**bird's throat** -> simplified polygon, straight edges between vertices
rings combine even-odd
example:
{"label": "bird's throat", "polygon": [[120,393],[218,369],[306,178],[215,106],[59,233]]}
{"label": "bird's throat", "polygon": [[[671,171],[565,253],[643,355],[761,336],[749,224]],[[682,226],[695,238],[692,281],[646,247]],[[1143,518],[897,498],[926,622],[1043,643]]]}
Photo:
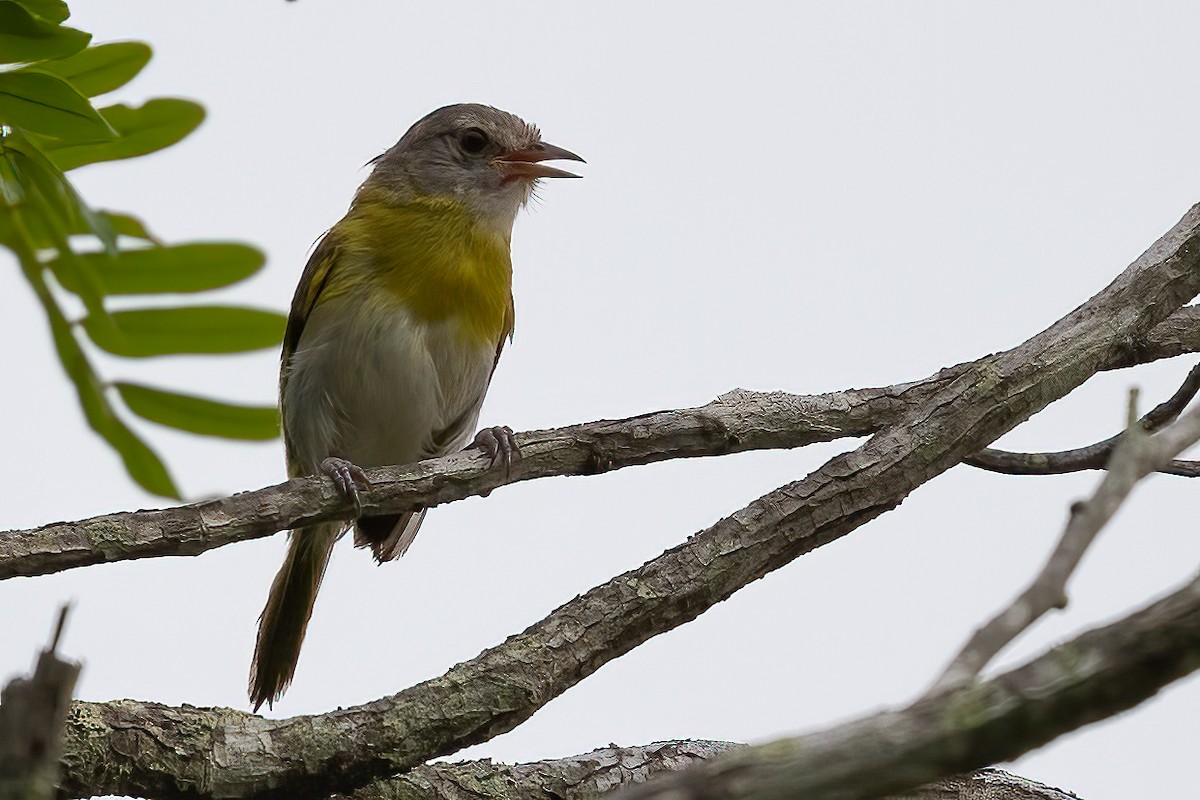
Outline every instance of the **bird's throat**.
{"label": "bird's throat", "polygon": [[405,198],[401,203],[392,197],[362,191],[347,216],[337,225],[348,248],[369,259],[372,275],[392,297],[420,318],[436,322],[458,315],[464,335],[481,343],[497,343],[512,330],[512,273],[508,241],[478,222],[466,206],[452,198],[421,196]]}

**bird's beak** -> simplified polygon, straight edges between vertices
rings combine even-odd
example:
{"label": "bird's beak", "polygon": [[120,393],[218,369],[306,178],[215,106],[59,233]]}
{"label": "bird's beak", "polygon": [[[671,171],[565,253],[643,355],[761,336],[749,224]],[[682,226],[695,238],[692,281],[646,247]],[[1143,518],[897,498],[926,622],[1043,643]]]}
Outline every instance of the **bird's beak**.
{"label": "bird's beak", "polygon": [[570,160],[584,162],[583,158],[563,148],[545,143],[539,142],[526,148],[502,154],[493,162],[509,177],[545,178],[556,177],[577,178],[582,176],[539,162],[551,160]]}

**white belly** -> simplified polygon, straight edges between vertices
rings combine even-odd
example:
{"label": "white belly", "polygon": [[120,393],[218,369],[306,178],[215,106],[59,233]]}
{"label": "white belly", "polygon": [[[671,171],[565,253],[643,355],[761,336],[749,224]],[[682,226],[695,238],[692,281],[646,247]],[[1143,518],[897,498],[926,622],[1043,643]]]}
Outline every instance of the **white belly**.
{"label": "white belly", "polygon": [[313,310],[291,360],[283,399],[283,426],[290,449],[306,474],[316,473],[322,460],[335,455],[365,467],[407,463],[461,449],[473,436],[495,359],[495,346],[471,344],[461,334],[457,318],[432,323],[416,320],[404,309],[336,309],[331,302]]}

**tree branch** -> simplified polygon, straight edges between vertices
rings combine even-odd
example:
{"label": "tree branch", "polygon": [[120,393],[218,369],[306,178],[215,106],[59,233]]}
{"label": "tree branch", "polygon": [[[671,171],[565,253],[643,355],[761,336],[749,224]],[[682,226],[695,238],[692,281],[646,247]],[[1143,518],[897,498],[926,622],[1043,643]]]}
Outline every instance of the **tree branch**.
{"label": "tree branch", "polygon": [[19,798],[23,800],[49,800],[54,797],[59,771],[62,738],[71,697],[81,668],[80,664],[59,658],[55,653],[70,606],[62,606],[49,646],[39,654],[33,674],[28,678],[15,678],[8,683],[0,694],[0,798]]}
{"label": "tree branch", "polygon": [[1200,409],[1196,409],[1181,418],[1174,424],[1153,436],[1141,429],[1136,420],[1117,444],[1104,477],[1090,499],[1072,506],[1070,519],[1057,545],[1039,574],[1011,605],[979,628],[934,684],[930,692],[937,693],[973,680],[1001,650],[1050,610],[1065,607],[1067,603],[1066,584],[1088,548],[1138,483],[1148,475],[1158,471],[1176,455],[1200,440]]}
{"label": "tree branch", "polygon": [[[952,381],[983,366],[985,359],[952,366],[920,381],[870,389],[854,389],[817,395],[734,390],[698,408],[657,412],[621,420],[596,422],[518,434],[523,456],[507,474],[487,468],[487,461],[471,451],[412,465],[369,470],[372,485],[361,494],[365,511],[391,513],[483,495],[506,484],[546,477],[585,475],[677,458],[713,456],[759,449],[793,448],[842,438],[872,435],[890,425]],[[323,476],[292,480],[266,488],[179,507],[111,514],[73,522],[57,522],[34,529],[0,531],[0,580],[18,576],[37,576],[100,563],[163,556],[193,556],[228,544],[255,539],[309,523],[346,517],[351,506]],[[1147,333],[1114,343],[1112,353],[1096,369],[1115,369],[1200,350],[1200,308],[1186,307]]]}
{"label": "tree branch", "polygon": [[[416,464],[368,470],[371,485],[359,493],[366,513],[386,513],[433,506],[476,495],[486,495],[503,485],[543,477],[592,474],[675,458],[716,455],[760,449],[800,446],[847,436],[865,436],[915,402],[909,395],[922,396],[941,383],[933,379],[922,383],[808,396],[735,390],[702,407],[653,413],[616,421],[602,421],[518,434],[522,457],[512,464],[510,472],[488,468],[488,460],[473,450]],[[173,508],[112,514],[75,522],[54,523],[35,529],[0,532],[0,579],[45,574],[104,562],[168,555],[195,555],[220,546],[270,535],[279,531],[316,522],[348,517],[352,505],[323,476],[297,479],[255,491]]]}
{"label": "tree branch", "polygon": [[1181,309],[1154,328],[1145,337],[1134,337],[1118,349],[1102,369],[1106,370],[1121,369],[1166,358],[1170,358],[1190,353],[1200,352],[1200,306],[1188,306]]}
{"label": "tree branch", "polygon": [[[985,470],[1007,474],[1030,475],[1062,474],[1079,471],[1105,468],[1123,434],[1119,434],[1085,447],[1064,451],[1040,453],[1021,453],[987,448],[965,459],[964,463]],[[1200,363],[1190,371],[1173,396],[1147,413],[1137,424],[1146,432],[1153,432],[1176,419],[1200,389]],[[1160,466],[1158,471],[1179,476],[1200,477],[1200,462],[1173,459]]]}
{"label": "tree branch", "polygon": [[350,794],[332,796],[329,800],[577,800],[589,800],[620,786],[644,781],[655,775],[685,767],[743,747],[739,744],[719,741],[687,740],[632,747],[618,747],[614,745],[571,757],[514,765],[494,763],[490,760],[425,764],[397,777],[375,781]]}
{"label": "tree branch", "polygon": [[776,800],[799,797],[809,800],[857,800],[901,792],[950,772],[963,771],[1013,759],[1065,733],[1133,707],[1172,682],[1200,668],[1200,580],[1195,580],[1166,598],[1115,623],[1088,632],[1015,669],[984,682],[925,697],[902,710],[879,713],[816,733],[749,748],[613,795],[612,800]]}
{"label": "tree branch", "polygon": [[[644,782],[660,774],[679,770],[745,747],[730,742],[685,740],[632,747],[611,746],[568,758],[513,765],[494,763],[489,759],[465,762],[425,764],[397,777],[373,782],[350,795],[335,795],[329,800],[592,800],[605,792]],[[1075,796],[999,770],[990,769],[971,774],[946,778],[904,794],[893,800],[959,800],[966,797],[985,797],[989,800],[1078,800]]]}
{"label": "tree branch", "polygon": [[130,700],[75,704],[68,735],[65,788],[76,795],[129,794],[163,797],[317,797],[398,773],[514,728],[552,698],[651,637],[687,622],[750,582],[897,506],[913,489],[978,450],[1086,380],[1200,291],[1200,210],[1200,205],[1098,295],[1021,346],[938,376],[935,386],[914,385],[893,400],[901,404],[892,424],[852,452],[838,456],[802,480],[777,489],[655,559],[567,603],[524,632],[433,679],[373,703],[316,716],[274,721],[227,709],[173,708]]}

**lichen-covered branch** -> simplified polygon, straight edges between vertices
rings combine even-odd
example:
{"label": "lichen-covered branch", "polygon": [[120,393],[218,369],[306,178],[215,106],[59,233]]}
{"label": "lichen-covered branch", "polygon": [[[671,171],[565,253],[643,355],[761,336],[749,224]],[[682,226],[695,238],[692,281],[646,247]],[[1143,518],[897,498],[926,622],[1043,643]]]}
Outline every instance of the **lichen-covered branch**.
{"label": "lichen-covered branch", "polygon": [[[806,396],[775,392],[731,391],[703,407],[652,413],[617,421],[603,421],[518,434],[522,455],[507,475],[500,469],[490,469],[478,451],[468,451],[411,465],[368,470],[372,484],[360,493],[363,510],[371,514],[433,506],[475,495],[484,495],[505,484],[542,477],[591,474],[675,458],[718,455],[757,449],[796,447],[848,436],[867,436],[941,383],[935,378],[919,384]],[[169,555],[195,555],[230,543],[262,537],[293,527],[347,516],[351,505],[324,477],[297,479],[263,489],[179,507],[112,514],[80,521],[54,523],[35,529],[0,532],[0,579],[45,574],[104,562]]]}
{"label": "lichen-covered branch", "polygon": [[874,714],[827,730],[742,750],[615,794],[613,800],[781,800],[802,797],[808,800],[862,800],[898,793],[951,772],[965,771],[1014,758],[1063,734],[1137,705],[1171,682],[1200,668],[1200,580],[1196,580],[1164,599],[1117,622],[1086,633],[1021,666],[989,680],[922,698],[905,709]]}
{"label": "lichen-covered branch", "polygon": [[745,585],[897,506],[910,492],[1077,387],[1200,291],[1200,210],[1198,206],[1104,290],[1046,330],[1016,348],[938,375],[932,386],[898,393],[892,423],[853,451],[836,457],[802,480],[783,486],[651,561],[567,603],[532,627],[436,678],[369,704],[311,717],[271,720],[228,709],[173,708],[130,700],[76,704],[68,730],[65,788],[76,795],[131,794],[160,798],[229,796],[307,798],[359,787],[512,729],[550,700],[604,665],[654,636],[684,624]]}
{"label": "lichen-covered branch", "polygon": [[486,760],[451,763],[441,762],[419,766],[400,776],[375,781],[350,794],[336,794],[330,800],[591,800],[613,789],[633,783],[641,783],[658,774],[680,769],[737,749],[744,745],[723,741],[685,740],[630,747],[610,746],[579,755],[544,761],[510,765]]}
{"label": "lichen-covered branch", "polygon": [[[579,755],[546,761],[509,765],[487,760],[423,765],[395,778],[376,781],[349,795],[335,795],[329,800],[593,800],[608,791],[642,783],[656,776],[683,769],[744,747],[730,742],[686,740],[631,747],[610,746]],[[1079,800],[1073,795],[999,770],[989,769],[965,775],[953,776],[913,790],[892,800],[959,800],[972,797],[989,800]]]}

